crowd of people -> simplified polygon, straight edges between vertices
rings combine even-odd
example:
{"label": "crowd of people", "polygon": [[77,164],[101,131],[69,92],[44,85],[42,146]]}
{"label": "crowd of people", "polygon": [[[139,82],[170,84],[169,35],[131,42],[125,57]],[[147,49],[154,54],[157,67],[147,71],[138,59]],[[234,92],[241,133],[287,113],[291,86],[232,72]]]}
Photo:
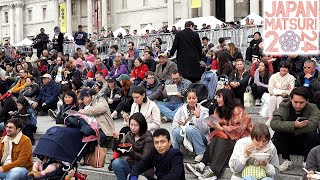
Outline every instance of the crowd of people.
{"label": "crowd of people", "polygon": [[[87,40],[88,37],[80,25],[75,37],[77,46],[75,55],[64,54],[59,45],[50,50],[40,44],[37,55],[30,56],[25,54],[10,59],[4,53],[0,54],[0,100],[1,104],[0,117],[2,128],[5,132],[0,145],[0,155],[1,159],[0,176],[9,179],[22,179],[31,169],[30,176],[43,176],[57,169],[60,165],[51,161],[52,166],[41,166],[38,161],[32,166],[32,146],[35,142],[34,135],[37,129],[37,116],[49,115],[57,124],[65,124],[65,120],[71,112],[76,112],[91,119],[98,124],[99,140],[93,143],[89,147],[99,144],[104,148],[113,140],[114,156],[108,170],[113,170],[119,180],[151,178],[155,176],[159,179],[185,179],[184,167],[200,179],[215,179],[221,176],[228,164],[233,174],[231,179],[274,179],[282,172],[289,170],[292,166],[290,155],[301,155],[305,158],[303,164],[309,171],[307,179],[319,168],[317,154],[320,142],[318,128],[320,117],[320,81],[317,62],[313,57],[305,57],[300,55],[278,56],[271,56],[263,53],[263,42],[260,32],[255,32],[244,56],[232,42],[228,43],[224,38],[219,38],[219,44],[213,45],[207,37],[200,38],[194,30],[194,22],[188,21],[185,25],[185,29],[177,33],[170,51],[164,52],[159,49],[160,37],[155,42],[156,51],[147,45],[141,58],[134,42],[128,42],[128,52],[120,52],[117,44],[112,45],[107,59],[100,59],[97,48]],[[199,97],[204,93],[192,88],[196,84],[203,84],[202,77],[206,72],[211,72],[217,77],[226,77],[225,86],[214,91],[213,108],[200,103]],[[256,106],[268,106],[268,120],[266,124],[254,123],[244,106],[246,99],[244,93],[251,87]],[[183,150],[195,152],[194,163],[183,164]],[[123,126],[119,132],[115,130],[114,121],[123,117]],[[126,152],[119,151],[119,143],[128,143],[133,146]],[[171,138],[168,130],[161,128],[161,124],[172,122]],[[266,159],[260,160],[253,155],[264,153],[269,155]],[[58,44],[61,37],[59,28],[54,28]],[[284,160],[280,165],[278,155],[281,154]],[[217,87],[206,86],[209,92]],[[177,54],[175,62],[168,59]],[[273,137],[269,131],[270,127],[274,132]],[[35,43],[48,43],[40,40]],[[45,39],[39,36],[37,39]]]}

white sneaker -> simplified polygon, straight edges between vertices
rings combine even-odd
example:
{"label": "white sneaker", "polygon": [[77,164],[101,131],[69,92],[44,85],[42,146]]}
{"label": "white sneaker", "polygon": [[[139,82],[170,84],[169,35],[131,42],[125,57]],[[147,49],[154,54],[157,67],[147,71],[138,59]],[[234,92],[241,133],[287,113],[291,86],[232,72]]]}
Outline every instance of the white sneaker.
{"label": "white sneaker", "polygon": [[199,162],[202,160],[203,156],[203,154],[199,154],[201,155],[197,155],[194,160],[194,161]]}
{"label": "white sneaker", "polygon": [[285,160],[279,167],[280,172],[283,172],[288,170],[292,167],[293,163],[291,161],[287,160]]}
{"label": "white sneaker", "polygon": [[185,164],[186,169],[190,172],[192,172],[195,176],[199,177],[202,176],[202,175],[204,171],[205,165],[201,162],[199,163],[198,163],[194,165],[192,165],[188,163]]}
{"label": "white sneaker", "polygon": [[302,165],[303,168],[306,168],[306,162],[303,162]]}
{"label": "white sneaker", "polygon": [[256,99],[255,102],[255,106],[261,106],[262,103],[261,103],[260,99]]}

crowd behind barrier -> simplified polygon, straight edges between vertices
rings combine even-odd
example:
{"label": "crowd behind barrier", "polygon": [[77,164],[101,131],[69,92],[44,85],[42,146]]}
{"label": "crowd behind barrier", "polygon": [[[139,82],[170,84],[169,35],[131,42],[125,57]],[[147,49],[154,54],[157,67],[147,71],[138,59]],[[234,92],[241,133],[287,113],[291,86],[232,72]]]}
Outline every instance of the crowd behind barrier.
{"label": "crowd behind barrier", "polygon": [[[117,44],[119,47],[120,52],[124,52],[128,50],[127,45],[129,41],[134,42],[136,49],[137,47],[142,55],[145,47],[149,46],[154,49],[152,42],[157,38],[161,38],[162,41],[161,50],[164,51],[171,48],[175,37],[175,35],[171,33],[162,33],[160,34],[151,34],[139,36],[129,36],[122,38],[117,37],[113,38],[101,38],[97,40],[92,40],[96,45],[99,51],[101,58],[109,52],[112,45]],[[225,38],[226,42],[233,42],[241,51],[243,55],[244,55],[249,42],[253,39],[253,34],[258,31],[262,33],[263,27],[243,27],[236,29],[232,28],[218,29],[211,29],[201,30],[195,31],[199,33],[200,38],[204,37],[208,37],[210,42],[216,46],[220,37]],[[33,45],[28,46],[0,46],[0,51],[5,51],[6,54],[14,58],[15,52],[19,51],[21,53],[34,53]],[[74,41],[65,41],[63,45],[64,54],[73,55],[75,51],[75,45]],[[47,46],[50,48],[50,44]]]}

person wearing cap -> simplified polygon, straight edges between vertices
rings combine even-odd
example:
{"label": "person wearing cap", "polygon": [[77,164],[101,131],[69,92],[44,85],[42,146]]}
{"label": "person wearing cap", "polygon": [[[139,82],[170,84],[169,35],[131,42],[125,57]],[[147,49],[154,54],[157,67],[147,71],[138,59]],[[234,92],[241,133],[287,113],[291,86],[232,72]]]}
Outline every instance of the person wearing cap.
{"label": "person wearing cap", "polygon": [[123,74],[116,78],[117,81],[119,81],[122,87],[122,95],[120,101],[120,102],[114,111],[112,112],[111,117],[113,118],[117,118],[117,115],[122,112],[127,113],[124,115],[128,115],[128,113],[130,113],[132,102],[133,104],[132,91],[133,84],[130,80],[129,76],[127,74]]}
{"label": "person wearing cap", "polygon": [[59,52],[63,52],[63,34],[61,32],[59,27],[57,25],[54,29],[54,35],[52,40],[53,46],[52,48],[58,51]]}
{"label": "person wearing cap", "polygon": [[49,38],[47,34],[45,34],[45,29],[43,28],[40,29],[40,34],[37,35],[34,41],[34,45],[33,47],[37,49],[37,55],[40,59],[41,54],[45,48],[46,50],[47,48],[47,43],[49,43]]}
{"label": "person wearing cap", "polygon": [[155,72],[155,76],[163,83],[167,80],[171,78],[171,75],[173,71],[177,70],[177,66],[176,63],[173,62],[168,60],[167,55],[166,53],[162,53],[158,55],[159,60],[159,64],[157,64]]}
{"label": "person wearing cap", "polygon": [[20,70],[19,71],[19,75],[20,77],[18,81],[9,91],[13,93],[13,94],[17,94],[18,93],[25,88],[27,84],[26,83],[26,78],[27,78],[31,75],[28,72],[28,70],[22,69]]}
{"label": "person wearing cap", "polygon": [[170,52],[170,56],[173,56],[177,50],[177,65],[182,77],[187,79],[194,83],[200,80],[202,74],[202,70],[199,63],[201,59],[202,53],[201,43],[200,38],[198,33],[194,32],[194,23],[191,21],[187,21],[185,24],[185,29],[175,35],[175,38]]}
{"label": "person wearing cap", "polygon": [[122,91],[120,87],[118,87],[115,79],[111,77],[110,76],[107,80],[108,86],[107,84],[106,98],[109,105],[110,110],[113,111],[114,111],[120,102],[120,99],[122,95]]}
{"label": "person wearing cap", "polygon": [[43,116],[48,114],[48,109],[52,109],[52,110],[56,109],[59,95],[60,93],[59,85],[54,81],[53,82],[52,78],[50,74],[43,74],[45,75],[41,76],[43,84],[43,87],[41,88],[39,96],[36,98],[36,102],[33,104],[32,105],[33,107],[37,107],[39,113],[38,114],[39,116]]}
{"label": "person wearing cap", "polygon": [[78,30],[74,35],[75,45],[76,43],[75,49],[80,48],[81,48],[83,52],[85,49],[85,47],[86,41],[88,37],[87,33],[83,31],[83,29],[82,25],[80,25],[78,26]]}

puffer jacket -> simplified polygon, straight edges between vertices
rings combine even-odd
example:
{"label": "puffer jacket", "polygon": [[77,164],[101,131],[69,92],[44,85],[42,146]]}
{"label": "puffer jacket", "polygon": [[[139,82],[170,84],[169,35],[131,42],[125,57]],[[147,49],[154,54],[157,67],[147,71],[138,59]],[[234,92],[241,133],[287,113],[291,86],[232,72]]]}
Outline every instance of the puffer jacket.
{"label": "puffer jacket", "polygon": [[23,89],[20,93],[26,97],[33,99],[35,99],[35,97],[37,97],[40,93],[40,88],[38,84],[34,83],[33,84],[29,86],[27,85],[25,89]]}
{"label": "puffer jacket", "polygon": [[153,85],[147,85],[147,84],[146,80],[144,80],[138,85],[142,87],[147,91],[151,91],[153,92],[149,95],[147,95],[148,98],[153,101],[156,100],[160,100],[161,97],[162,99],[162,92],[164,89],[164,85],[160,83],[160,81],[155,76],[155,81]]}

